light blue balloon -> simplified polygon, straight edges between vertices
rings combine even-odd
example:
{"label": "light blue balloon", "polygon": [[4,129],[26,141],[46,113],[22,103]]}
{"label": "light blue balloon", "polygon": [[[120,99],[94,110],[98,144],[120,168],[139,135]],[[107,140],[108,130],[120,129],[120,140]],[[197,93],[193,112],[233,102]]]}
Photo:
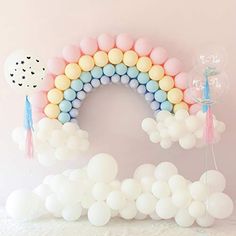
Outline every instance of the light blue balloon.
{"label": "light blue balloon", "polygon": [[141,74],[140,72],[137,78],[140,84],[145,84],[150,80],[149,77],[148,73],[141,72]]}
{"label": "light blue balloon", "polygon": [[111,77],[113,74],[114,76],[115,71],[115,68],[112,64],[108,64],[104,66],[103,71],[104,75]]}
{"label": "light blue balloon", "polygon": [[128,84],[130,79],[129,76],[125,75],[122,75],[121,78],[121,83],[124,84]]}
{"label": "light blue balloon", "polygon": [[102,77],[103,73],[103,71],[101,67],[95,66],[97,67],[94,67],[91,71],[91,73],[92,77],[97,79]]}
{"label": "light blue balloon", "polygon": [[137,92],[140,94],[145,94],[146,92],[146,86],[144,85],[139,85],[137,89]]}
{"label": "light blue balloon", "polygon": [[127,71],[127,75],[131,78],[137,78],[138,74],[139,74],[139,70],[134,66],[135,67],[129,67]]}
{"label": "light blue balloon", "polygon": [[148,91],[153,93],[156,92],[158,90],[159,86],[158,82],[154,81],[155,80],[150,80],[146,85],[147,92]]}
{"label": "light blue balloon", "polygon": [[106,76],[102,76],[100,80],[102,85],[106,85],[110,83],[110,78]]}
{"label": "light blue balloon", "polygon": [[154,97],[155,95],[155,100],[158,102],[164,102],[165,101],[167,97],[166,92],[162,90],[158,90],[157,92],[156,90]]}
{"label": "light blue balloon", "polygon": [[162,102],[160,107],[162,111],[163,110],[166,110],[170,112],[172,111],[173,107],[172,103],[169,102],[169,101],[166,101]]}
{"label": "light blue balloon", "polygon": [[101,84],[99,79],[92,79],[91,84],[94,88],[98,88]]}
{"label": "light blue balloon", "polygon": [[91,81],[92,77],[90,72],[82,72],[80,76],[80,79],[85,83],[87,83]]}
{"label": "light blue balloon", "polygon": [[78,91],[82,90],[83,86],[83,82],[79,79],[75,80],[74,79],[71,83],[71,88],[76,91],[78,92]]}
{"label": "light blue balloon", "polygon": [[64,98],[69,101],[73,101],[76,97],[76,92],[72,89],[70,88],[64,91]]}
{"label": "light blue balloon", "polygon": [[81,105],[81,101],[78,99],[76,99],[72,101],[72,104],[73,108],[77,108],[78,109]]}
{"label": "light blue balloon", "polygon": [[153,103],[152,101],[150,105],[152,110],[155,111],[159,109],[160,108],[160,104],[156,101],[153,101]]}
{"label": "light blue balloon", "polygon": [[134,89],[135,87],[136,89],[139,85],[139,81],[138,83],[137,79],[131,79],[129,83],[129,86]]}
{"label": "light blue balloon", "polygon": [[153,93],[146,93],[145,96],[145,100],[149,102],[152,102],[154,100],[154,96]]}
{"label": "light blue balloon", "polygon": [[116,69],[116,73],[119,75],[125,75],[127,71],[127,66],[125,64],[121,63],[119,64],[117,64],[115,68]]}
{"label": "light blue balloon", "polygon": [[118,83],[120,80],[120,76],[118,74],[114,74],[111,78],[112,83]]}
{"label": "light blue balloon", "polygon": [[63,123],[69,122],[71,118],[69,114],[64,112],[61,112],[58,117],[58,119],[61,123],[65,124]]}
{"label": "light blue balloon", "polygon": [[87,93],[88,93],[92,91],[92,85],[89,83],[85,83],[87,84],[84,84],[83,90]]}
{"label": "light blue balloon", "polygon": [[68,112],[72,109],[72,105],[70,101],[64,100],[62,101],[61,102],[59,105],[60,110],[63,112]]}
{"label": "light blue balloon", "polygon": [[84,100],[86,96],[86,93],[84,91],[81,91],[77,92],[77,98],[80,100]]}
{"label": "light blue balloon", "polygon": [[73,108],[72,110],[71,108],[71,111],[69,113],[72,118],[76,118],[78,116],[79,112],[78,110]]}

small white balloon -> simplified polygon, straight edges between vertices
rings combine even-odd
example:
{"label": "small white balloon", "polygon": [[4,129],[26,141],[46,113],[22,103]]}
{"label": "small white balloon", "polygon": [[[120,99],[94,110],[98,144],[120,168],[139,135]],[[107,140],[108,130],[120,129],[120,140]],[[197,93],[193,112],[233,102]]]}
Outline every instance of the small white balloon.
{"label": "small white balloon", "polygon": [[92,194],[95,200],[100,201],[106,200],[106,199],[109,194],[111,190],[111,188],[108,184],[101,182],[100,183],[96,183],[93,187],[92,190]]}
{"label": "small white balloon", "polygon": [[199,120],[197,116],[196,116],[190,115],[192,116],[187,117],[185,121],[186,126],[188,130],[188,131],[193,132],[194,132],[199,129],[201,125],[201,121]]}
{"label": "small white balloon", "polygon": [[151,192],[152,190],[152,186],[155,181],[155,178],[153,177],[143,177],[140,182],[142,187],[142,191],[145,192]]}
{"label": "small white balloon", "polygon": [[182,148],[187,150],[192,148],[195,147],[196,143],[196,139],[194,135],[192,134],[188,134],[183,137],[179,139],[179,144]]}
{"label": "small white balloon", "polygon": [[66,146],[62,146],[57,148],[56,147],[55,154],[55,158],[59,160],[67,160],[71,158],[72,153]]}
{"label": "small white balloon", "polygon": [[137,198],[140,194],[142,190],[142,188],[140,184],[137,180],[133,179],[129,178],[131,179],[126,179],[122,182],[121,187],[121,191],[125,194],[126,198],[130,200],[134,200],[137,199]]}
{"label": "small white balloon", "polygon": [[137,214],[137,210],[136,206],[135,201],[127,201],[124,208],[119,211],[120,215],[123,219],[130,220],[134,218]]}
{"label": "small white balloon", "polygon": [[37,194],[42,200],[44,200],[48,197],[46,196],[49,196],[52,192],[50,188],[49,185],[45,184],[40,184],[39,186],[35,188],[33,192]]}
{"label": "small white balloon", "polygon": [[135,180],[140,180],[145,177],[154,177],[155,165],[151,164],[143,164],[136,168],[136,169],[133,176]]}
{"label": "small white balloon", "polygon": [[171,177],[170,178],[168,182],[170,188],[173,193],[179,190],[185,189],[187,186],[186,180],[183,176],[179,175],[174,175]]}
{"label": "small white balloon", "polygon": [[67,221],[75,221],[79,219],[81,215],[82,211],[82,208],[80,204],[78,203],[74,204],[67,205],[64,209],[63,207],[62,213],[62,217]]}
{"label": "small white balloon", "polygon": [[203,216],[196,219],[197,224],[202,227],[209,227],[213,225],[215,221],[214,217],[213,217],[207,213],[206,212]]}
{"label": "small white balloon", "polygon": [[61,129],[55,129],[57,130],[53,130],[50,137],[49,142],[51,146],[56,148],[61,146],[65,144],[67,139],[68,135],[66,132]]}
{"label": "small white balloon", "polygon": [[176,206],[174,205],[170,197],[166,197],[168,198],[163,198],[158,201],[156,205],[156,211],[157,215],[163,219],[169,219],[173,218],[176,214],[177,210]]}
{"label": "small white balloon", "polygon": [[194,200],[204,201],[206,200],[209,193],[208,192],[207,186],[203,183],[199,181],[196,181],[189,185],[189,190],[191,195]]}
{"label": "small white balloon", "polygon": [[171,139],[167,138],[165,138],[160,141],[160,146],[164,149],[168,149],[172,146],[172,142]]}
{"label": "small white balloon", "polygon": [[124,207],[126,203],[126,199],[124,194],[120,191],[116,191],[118,190],[110,192],[107,198],[107,205],[113,210],[120,210]]}
{"label": "small white balloon", "polygon": [[172,201],[175,206],[179,208],[187,207],[191,202],[192,199],[190,194],[189,191],[182,189],[182,190],[180,189],[173,193],[172,197]]}
{"label": "small white balloon", "polygon": [[145,193],[141,194],[137,199],[136,202],[136,206],[139,212],[140,212],[146,215],[150,214],[154,211],[156,206],[157,200],[151,193]]}
{"label": "small white balloon", "polygon": [[157,124],[155,120],[151,118],[145,118],[142,122],[142,128],[145,132],[150,133],[156,129],[156,126]]}
{"label": "small white balloon", "polygon": [[155,170],[154,174],[157,180],[161,180],[168,181],[170,177],[177,174],[178,172],[177,168],[171,163],[169,162],[161,162],[155,169]]}
{"label": "small white balloon", "polygon": [[79,126],[75,123],[71,122],[66,122],[68,123],[64,123],[62,127],[63,131],[64,131],[70,135],[76,134],[74,133],[79,130]]}
{"label": "small white balloon", "polygon": [[191,216],[186,208],[182,209],[180,209],[177,213],[175,217],[175,220],[178,225],[182,227],[189,227],[194,223],[195,219],[195,218]]}
{"label": "small white balloon", "polygon": [[93,197],[92,193],[88,192],[86,193],[84,193],[81,199],[81,205],[83,208],[84,209],[89,209],[90,205],[91,207],[92,205],[95,201],[94,197]]}
{"label": "small white balloon", "polygon": [[186,117],[187,119],[189,115],[188,111],[187,111],[184,109],[179,109],[181,110],[178,110],[175,112],[175,116],[176,120],[180,120],[181,121],[186,119]]}
{"label": "small white balloon", "polygon": [[153,195],[159,199],[168,197],[169,195],[170,197],[171,192],[169,186],[165,181],[160,180],[153,183],[152,187],[152,191]]}
{"label": "small white balloon", "polygon": [[45,204],[45,208],[56,217],[61,217],[61,215],[63,207],[62,203],[59,201],[56,195],[57,194],[53,194],[49,195],[46,199]]}
{"label": "small white balloon", "polygon": [[228,217],[232,214],[234,207],[233,201],[232,200],[229,196],[224,193],[218,192],[220,193],[213,193],[208,199],[206,205],[207,203],[207,210],[210,215],[218,219],[224,219]]}
{"label": "small white balloon", "polygon": [[61,188],[61,187],[66,185],[68,181],[66,177],[63,175],[58,174],[58,175],[51,176],[47,176],[48,180],[45,177],[44,183],[49,184],[49,185],[53,192],[58,192]]}
{"label": "small white balloon", "polygon": [[185,123],[175,121],[175,122],[171,124],[168,128],[169,135],[173,138],[176,139],[178,139],[182,137],[186,134],[186,128],[184,124]]}
{"label": "small white balloon", "polygon": [[205,213],[206,215],[206,208],[204,203],[200,201],[192,201],[192,202],[189,206],[188,210],[190,215],[195,218],[198,218],[204,216]]}
{"label": "small white balloon", "polygon": [[167,118],[173,115],[168,111],[164,110],[161,110],[161,111],[157,113],[156,118],[156,119],[158,122],[163,121]]}
{"label": "small white balloon", "polygon": [[160,142],[161,138],[160,133],[159,131],[153,131],[155,132],[151,132],[149,138],[152,143],[156,143]]}
{"label": "small white balloon", "polygon": [[100,201],[98,202],[96,202],[89,208],[88,213],[88,219],[91,224],[97,226],[102,226],[106,225],[109,221],[111,217],[111,212],[108,206],[104,202]]}

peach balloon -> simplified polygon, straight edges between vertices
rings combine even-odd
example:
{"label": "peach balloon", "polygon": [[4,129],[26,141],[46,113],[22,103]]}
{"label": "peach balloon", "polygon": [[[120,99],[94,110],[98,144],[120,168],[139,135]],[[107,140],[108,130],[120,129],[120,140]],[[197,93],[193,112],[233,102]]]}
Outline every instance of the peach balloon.
{"label": "peach balloon", "polygon": [[182,89],[186,89],[188,86],[188,74],[184,72],[179,73],[177,76],[176,74],[175,81],[175,86],[178,88]]}
{"label": "peach balloon", "polygon": [[194,100],[194,95],[190,89],[186,89],[184,92],[184,101],[189,104],[193,104],[197,102]]}
{"label": "peach balloon", "polygon": [[115,41],[114,37],[108,34],[102,34],[98,36],[97,40],[99,49],[103,51],[108,52],[115,46]]}
{"label": "peach balloon", "polygon": [[63,59],[58,57],[54,57],[54,58],[49,59],[47,65],[47,69],[48,67],[49,72],[55,75],[63,74],[64,72],[64,68],[65,70],[66,63]]}
{"label": "peach balloon", "polygon": [[132,37],[128,34],[122,33],[124,34],[119,34],[116,38],[116,47],[120,49],[124,52],[124,51],[128,51],[128,50],[132,49],[133,45],[134,45],[134,41]]}
{"label": "peach balloon", "polygon": [[98,49],[98,47],[97,40],[93,38],[89,37],[82,39],[80,43],[80,47],[83,53],[89,55],[94,55],[95,53]]}
{"label": "peach balloon", "polygon": [[53,75],[49,74],[47,74],[41,87],[41,90],[44,91],[48,91],[54,87],[54,79]]}
{"label": "peach balloon", "polygon": [[145,56],[149,55],[152,49],[152,45],[151,44],[148,40],[144,38],[142,38],[138,39],[135,43],[134,48],[138,55],[141,56]]}
{"label": "peach balloon", "polygon": [[182,64],[179,59],[175,58],[171,58],[167,60],[164,65],[164,68],[167,75],[174,76],[181,72],[182,66]]}
{"label": "peach balloon", "polygon": [[68,62],[77,62],[79,59],[81,55],[81,51],[80,51],[79,47],[78,47],[74,45],[68,45],[64,47],[62,52],[63,56],[64,59]]}
{"label": "peach balloon", "polygon": [[192,105],[191,105],[189,109],[190,114],[192,114],[192,115],[197,113],[197,112],[201,110],[201,105],[197,103],[196,103]]}
{"label": "peach balloon", "polygon": [[155,47],[157,48],[153,48],[153,50],[151,52],[150,57],[153,63],[154,64],[158,64],[160,65],[165,63],[168,58],[168,54],[167,50],[161,47]]}
{"label": "peach balloon", "polygon": [[48,104],[48,100],[47,97],[46,92],[39,92],[32,94],[30,97],[30,101],[33,106],[37,108],[43,108]]}

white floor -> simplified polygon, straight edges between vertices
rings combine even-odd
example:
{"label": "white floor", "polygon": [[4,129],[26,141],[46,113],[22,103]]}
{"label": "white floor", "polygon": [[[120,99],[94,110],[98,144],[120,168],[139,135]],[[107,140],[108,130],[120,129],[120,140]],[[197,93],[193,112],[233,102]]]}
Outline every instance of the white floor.
{"label": "white floor", "polygon": [[85,217],[76,222],[66,222],[61,219],[46,218],[31,222],[18,222],[8,218],[3,208],[0,208],[0,236],[160,236],[230,236],[236,236],[236,220],[219,221],[212,228],[202,228],[195,226],[188,228],[182,228],[178,226],[172,221],[161,221],[147,220],[137,221],[139,220],[131,221],[125,221],[119,218],[111,220],[107,226],[101,227],[92,227]]}

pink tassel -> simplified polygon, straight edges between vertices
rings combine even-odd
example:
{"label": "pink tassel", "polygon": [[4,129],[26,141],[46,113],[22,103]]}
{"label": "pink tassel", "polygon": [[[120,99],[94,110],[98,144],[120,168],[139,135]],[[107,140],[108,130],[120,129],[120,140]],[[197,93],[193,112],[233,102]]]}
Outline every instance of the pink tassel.
{"label": "pink tassel", "polygon": [[213,119],[213,115],[211,107],[212,106],[208,106],[208,109],[206,113],[206,122],[204,132],[204,137],[206,144],[212,144],[214,139],[214,134]]}
{"label": "pink tassel", "polygon": [[28,129],[26,135],[26,154],[27,158],[32,159],[34,154],[33,145],[33,141],[32,130],[30,129]]}

